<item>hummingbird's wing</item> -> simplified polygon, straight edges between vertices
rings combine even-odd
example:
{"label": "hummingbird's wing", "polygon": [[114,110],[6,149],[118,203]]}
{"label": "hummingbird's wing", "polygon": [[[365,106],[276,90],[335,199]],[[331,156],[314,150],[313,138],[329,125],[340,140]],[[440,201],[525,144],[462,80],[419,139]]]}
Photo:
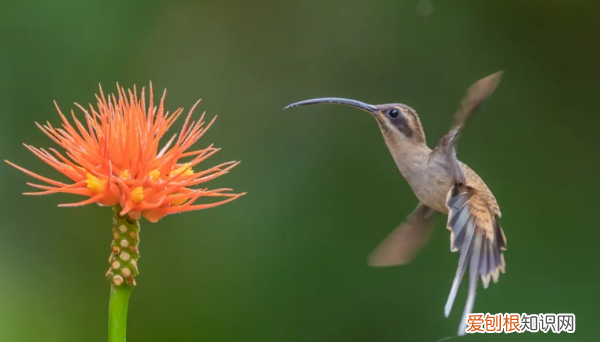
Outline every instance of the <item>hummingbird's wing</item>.
{"label": "hummingbird's wing", "polygon": [[[449,131],[439,140],[433,152],[441,152],[449,157],[456,155],[456,145],[461,131],[467,118],[493,93],[500,81],[502,76],[502,70],[481,79],[468,88],[461,102],[459,110],[454,115],[454,119]],[[459,180],[461,184],[465,184],[464,176],[461,171],[457,159],[454,157],[448,160],[454,176]]]}
{"label": "hummingbird's wing", "polygon": [[421,203],[420,202],[413,212],[409,214],[406,220],[391,233],[383,241],[373,252],[368,259],[368,265],[375,267],[380,267],[401,265],[410,262],[415,256],[429,240],[432,234],[434,225],[435,218],[439,215],[437,212]]}
{"label": "hummingbird's wing", "polygon": [[500,272],[504,273],[505,269],[504,257],[502,253],[506,248],[506,239],[498,220],[501,214],[494,196],[478,175],[467,166],[459,162],[456,156],[456,144],[461,130],[467,117],[494,91],[501,78],[501,71],[480,80],[470,87],[462,101],[460,110],[455,114],[453,125],[450,130],[438,143],[433,153],[434,157],[440,160],[445,160],[452,171],[454,184],[447,195],[446,205],[449,211],[447,226],[451,233],[451,252],[460,251],[459,261],[456,273],[445,308],[445,314],[447,318],[452,308],[459,286],[466,271],[469,267],[469,285],[467,301],[459,329],[458,335],[465,335],[467,315],[472,313],[479,278],[481,278],[485,289],[489,284],[490,278],[496,283]]}

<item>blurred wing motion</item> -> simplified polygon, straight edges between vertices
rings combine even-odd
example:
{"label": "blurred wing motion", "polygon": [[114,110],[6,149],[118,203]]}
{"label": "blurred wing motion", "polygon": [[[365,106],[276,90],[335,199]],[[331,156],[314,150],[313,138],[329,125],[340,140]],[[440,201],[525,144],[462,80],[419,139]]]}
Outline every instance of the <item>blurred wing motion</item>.
{"label": "blurred wing motion", "polygon": [[377,247],[368,259],[368,265],[375,267],[380,267],[401,265],[410,262],[415,256],[429,240],[432,234],[434,225],[435,218],[439,215],[437,212],[421,203],[419,203],[415,210],[411,213],[403,223],[398,227]]}
{"label": "blurred wing motion", "polygon": [[437,153],[444,153],[454,173],[454,185],[448,193],[446,204],[449,211],[447,227],[451,232],[451,252],[460,251],[459,263],[449,296],[445,308],[445,316],[449,316],[460,284],[468,266],[469,270],[469,285],[467,301],[459,329],[458,335],[465,335],[467,314],[472,313],[479,276],[482,280],[485,289],[489,286],[490,277],[496,283],[500,272],[505,273],[504,257],[502,253],[506,248],[506,238],[498,222],[501,213],[494,197],[482,180],[469,168],[456,159],[456,144],[461,130],[467,117],[494,91],[501,78],[501,71],[480,80],[469,88],[461,104],[461,108],[455,115],[453,124],[450,130],[440,141],[436,147]]}
{"label": "blurred wing motion", "polygon": [[500,81],[502,76],[503,71],[499,71],[475,82],[467,91],[461,102],[460,109],[455,113],[453,122],[450,129],[439,141],[435,148],[435,152],[440,152],[446,155],[457,184],[465,184],[465,179],[456,156],[456,145],[458,138],[467,118],[493,93]]}

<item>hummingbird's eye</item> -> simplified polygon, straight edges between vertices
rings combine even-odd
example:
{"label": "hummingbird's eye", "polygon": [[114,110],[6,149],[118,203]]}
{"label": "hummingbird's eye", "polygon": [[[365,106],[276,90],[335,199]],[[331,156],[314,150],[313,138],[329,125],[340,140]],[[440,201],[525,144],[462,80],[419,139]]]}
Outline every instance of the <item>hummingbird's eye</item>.
{"label": "hummingbird's eye", "polygon": [[388,114],[390,118],[397,118],[399,115],[399,110],[397,109],[391,109]]}

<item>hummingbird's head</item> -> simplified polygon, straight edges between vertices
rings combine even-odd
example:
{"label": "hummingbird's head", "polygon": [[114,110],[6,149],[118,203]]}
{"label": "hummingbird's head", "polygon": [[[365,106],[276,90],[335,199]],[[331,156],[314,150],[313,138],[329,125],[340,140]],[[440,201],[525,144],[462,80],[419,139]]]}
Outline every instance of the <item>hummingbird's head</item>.
{"label": "hummingbird's head", "polygon": [[415,110],[406,105],[398,103],[391,104],[373,105],[354,100],[342,98],[319,98],[297,102],[289,105],[283,109],[306,105],[330,103],[331,104],[339,104],[357,108],[369,113],[375,118],[386,141],[399,143],[404,142],[408,142],[425,143],[425,135],[421,123]]}

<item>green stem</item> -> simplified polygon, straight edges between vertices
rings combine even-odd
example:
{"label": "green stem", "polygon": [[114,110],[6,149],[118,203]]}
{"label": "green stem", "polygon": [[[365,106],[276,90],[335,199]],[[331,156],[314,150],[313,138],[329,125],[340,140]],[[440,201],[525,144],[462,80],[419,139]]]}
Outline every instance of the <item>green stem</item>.
{"label": "green stem", "polygon": [[108,342],[126,342],[126,330],[128,306],[130,295],[133,288],[132,286],[117,286],[111,285],[109,308],[109,323]]}
{"label": "green stem", "polygon": [[109,260],[110,267],[106,274],[107,279],[111,282],[111,286],[109,306],[109,321],[108,342],[126,342],[126,330],[128,305],[131,292],[136,284],[135,278],[139,273],[137,265],[137,261],[139,258],[139,221],[132,219],[127,216],[121,217],[119,214],[122,208],[118,205],[113,208],[114,213],[113,222],[111,253]]}

